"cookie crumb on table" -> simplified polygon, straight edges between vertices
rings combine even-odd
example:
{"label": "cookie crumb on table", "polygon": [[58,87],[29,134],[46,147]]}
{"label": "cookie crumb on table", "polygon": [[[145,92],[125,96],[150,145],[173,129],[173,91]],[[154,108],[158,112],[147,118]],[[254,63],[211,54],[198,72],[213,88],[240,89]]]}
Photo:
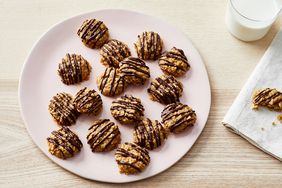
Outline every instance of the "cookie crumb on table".
{"label": "cookie crumb on table", "polygon": [[277,118],[280,122],[282,125],[282,114],[281,114],[277,116]]}

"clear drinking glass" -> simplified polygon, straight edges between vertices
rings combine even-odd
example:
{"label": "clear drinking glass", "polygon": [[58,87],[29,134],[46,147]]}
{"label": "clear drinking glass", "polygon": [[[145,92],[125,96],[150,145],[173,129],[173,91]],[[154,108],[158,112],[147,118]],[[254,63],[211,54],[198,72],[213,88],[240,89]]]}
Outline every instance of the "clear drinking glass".
{"label": "clear drinking glass", "polygon": [[230,33],[237,38],[244,41],[254,41],[260,39],[265,36],[274,22],[278,16],[280,12],[280,0],[229,0],[225,19],[227,27]]}

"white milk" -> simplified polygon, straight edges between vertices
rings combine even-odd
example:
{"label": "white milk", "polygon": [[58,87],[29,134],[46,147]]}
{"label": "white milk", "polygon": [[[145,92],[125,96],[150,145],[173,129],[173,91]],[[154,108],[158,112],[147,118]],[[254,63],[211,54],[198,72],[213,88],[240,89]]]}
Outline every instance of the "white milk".
{"label": "white milk", "polygon": [[229,30],[231,34],[240,39],[244,41],[252,41],[257,40],[263,37],[268,31],[275,19],[279,11],[278,0],[229,0],[226,16],[226,23]]}

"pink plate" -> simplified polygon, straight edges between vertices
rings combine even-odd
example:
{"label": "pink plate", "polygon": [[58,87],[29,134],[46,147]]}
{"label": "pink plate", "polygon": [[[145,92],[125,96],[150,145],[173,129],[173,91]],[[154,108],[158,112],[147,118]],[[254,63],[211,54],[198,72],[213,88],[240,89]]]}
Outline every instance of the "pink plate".
{"label": "pink plate", "polygon": [[[100,181],[116,183],[131,182],[147,178],[155,175],[165,170],[174,164],[186,154],[198,138],[204,127],[209,113],[211,101],[211,95],[208,77],[204,64],[199,54],[186,35],[181,32],[174,27],[156,18],[142,14],[134,12],[122,10],[101,10],[80,15],[66,20],[56,25],[44,34],[34,46],[29,55],[24,65],[20,79],[19,96],[22,115],[28,131],[33,140],[42,151],[51,159],[56,163],[71,172],[88,179]],[[145,31],[154,31],[160,34],[164,42],[165,50],[170,50],[173,46],[183,49],[191,64],[191,68],[187,75],[178,79],[184,84],[184,90],[181,102],[189,105],[196,111],[198,119],[194,127],[179,135],[171,135],[163,146],[153,151],[150,151],[151,161],[145,171],[139,174],[128,176],[119,174],[117,165],[114,159],[114,151],[106,153],[92,153],[86,139],[86,134],[88,129],[93,121],[98,118],[108,118],[117,123],[120,129],[122,137],[122,142],[131,141],[133,128],[130,126],[121,125],[113,119],[109,109],[113,98],[102,96],[103,104],[103,111],[99,117],[84,116],[80,116],[76,124],[70,128],[78,134],[83,144],[83,148],[81,152],[71,159],[63,160],[57,158],[49,154],[46,139],[52,131],[58,128],[48,111],[49,100],[57,93],[62,91],[70,93],[74,95],[80,89],[86,86],[97,90],[96,81],[97,76],[106,68],[100,62],[99,50],[89,49],[83,45],[76,33],[83,21],[91,18],[95,18],[103,21],[108,26],[111,37],[122,41],[128,44],[133,55],[136,56],[133,44],[137,39],[137,35]],[[80,54],[88,60],[91,64],[93,69],[89,80],[77,85],[69,86],[63,84],[57,74],[58,64],[66,53],[75,53]],[[164,106],[156,102],[150,101],[146,91],[150,82],[149,80],[144,87],[128,87],[124,94],[129,94],[141,98],[143,104],[145,108],[145,116],[154,119],[161,120],[160,115]],[[151,73],[151,80],[156,77],[162,74],[157,62],[147,62]]]}

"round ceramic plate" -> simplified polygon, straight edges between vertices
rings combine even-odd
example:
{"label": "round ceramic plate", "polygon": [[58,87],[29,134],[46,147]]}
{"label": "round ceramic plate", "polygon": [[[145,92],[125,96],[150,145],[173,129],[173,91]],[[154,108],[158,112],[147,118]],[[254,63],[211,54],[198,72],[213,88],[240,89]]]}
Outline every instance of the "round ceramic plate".
{"label": "round ceramic plate", "polygon": [[[174,164],[189,151],[204,128],[209,112],[211,100],[210,86],[207,73],[203,62],[199,54],[186,35],[170,25],[156,18],[142,14],[134,12],[122,10],[101,10],[80,15],[66,20],[56,25],[46,32],[34,46],[24,65],[20,79],[19,96],[22,115],[28,131],[33,140],[44,153],[57,164],[70,171],[85,178],[99,181],[119,183],[128,182],[144,179],[155,175],[165,170]],[[70,127],[74,132],[78,134],[83,143],[83,147],[80,153],[67,160],[62,160],[51,155],[48,151],[46,139],[52,131],[60,128],[53,120],[48,111],[49,100],[58,92],[67,92],[75,96],[77,91],[86,86],[97,90],[96,81],[97,76],[102,73],[105,68],[100,62],[99,50],[91,49],[84,46],[76,33],[83,21],[90,18],[95,18],[102,21],[108,26],[111,38],[117,39],[126,43],[130,48],[133,56],[136,56],[133,43],[137,40],[137,35],[145,31],[154,31],[159,33],[164,42],[165,50],[169,50],[174,46],[178,48],[183,49],[191,64],[191,68],[184,77],[177,78],[184,84],[184,90],[181,102],[189,105],[197,112],[197,121],[194,127],[190,128],[184,133],[176,135],[171,134],[163,146],[150,152],[151,161],[145,171],[139,174],[127,176],[119,173],[117,165],[114,158],[114,151],[103,153],[92,153],[86,139],[87,130],[95,119],[102,118],[108,118],[117,123],[121,132],[122,142],[131,141],[132,137],[133,127],[129,126],[121,125],[113,119],[109,109],[114,98],[102,96],[103,104],[103,111],[98,117],[83,115],[79,117],[75,125]],[[91,75],[89,80],[76,85],[67,86],[62,83],[57,73],[58,64],[66,53],[75,53],[80,54],[88,60],[92,67]],[[131,94],[141,99],[145,109],[145,116],[152,119],[161,120],[160,115],[164,105],[151,101],[148,96],[147,89],[151,80],[163,74],[160,69],[157,61],[145,61],[150,68],[151,78],[144,86],[132,87],[127,88],[124,94]]]}

